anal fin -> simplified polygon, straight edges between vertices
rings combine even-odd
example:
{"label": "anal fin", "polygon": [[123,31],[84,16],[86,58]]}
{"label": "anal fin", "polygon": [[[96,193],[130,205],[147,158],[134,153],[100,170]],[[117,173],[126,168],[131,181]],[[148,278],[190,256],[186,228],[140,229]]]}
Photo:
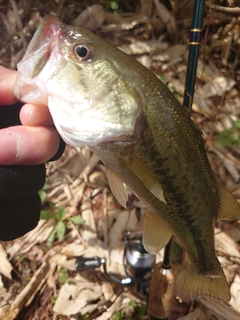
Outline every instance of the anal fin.
{"label": "anal fin", "polygon": [[218,219],[222,220],[233,219],[240,215],[240,205],[230,191],[225,188],[222,184],[223,183],[219,182],[219,187],[220,203],[219,210]]}
{"label": "anal fin", "polygon": [[172,235],[172,234],[157,216],[156,214],[147,209],[146,211],[145,209],[144,225],[143,232],[143,244],[146,250],[151,253],[156,253],[160,251],[169,241]]}

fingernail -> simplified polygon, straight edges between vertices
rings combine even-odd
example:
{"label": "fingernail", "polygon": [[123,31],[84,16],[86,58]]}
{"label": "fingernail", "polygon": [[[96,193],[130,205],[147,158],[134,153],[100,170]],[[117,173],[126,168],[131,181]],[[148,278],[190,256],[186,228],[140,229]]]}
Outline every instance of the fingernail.
{"label": "fingernail", "polygon": [[19,155],[19,142],[17,138],[18,137],[16,137],[10,133],[1,133],[0,136],[0,164],[8,164],[15,160]]}
{"label": "fingernail", "polygon": [[29,113],[29,122],[31,125],[32,122],[33,114],[35,107],[36,106],[31,106],[31,111]]}

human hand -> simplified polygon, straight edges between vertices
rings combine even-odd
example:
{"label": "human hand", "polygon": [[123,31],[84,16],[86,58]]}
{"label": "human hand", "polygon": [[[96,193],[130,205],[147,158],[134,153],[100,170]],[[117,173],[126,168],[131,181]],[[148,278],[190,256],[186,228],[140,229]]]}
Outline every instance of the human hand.
{"label": "human hand", "polygon": [[[20,119],[23,126],[17,125],[16,116],[12,114],[16,111],[11,109],[12,105],[16,103],[16,99],[14,98],[13,91],[16,75],[16,71],[10,70],[0,66],[0,128],[5,128],[0,130],[0,164],[9,165],[36,165],[47,161],[55,155],[59,147],[60,139],[58,134],[53,125],[52,119],[47,107],[43,105],[36,106],[28,104],[23,105],[20,111]],[[14,117],[15,123],[12,122]]]}
{"label": "human hand", "polygon": [[38,192],[44,185],[46,177],[45,167],[43,163],[51,158],[55,160],[60,157],[64,149],[65,145],[54,128],[51,117],[46,106],[37,106],[26,104],[16,103],[13,93],[16,72],[4,68],[0,66],[0,240],[4,241],[13,239],[21,236],[35,228],[39,220],[41,207],[41,203]]}

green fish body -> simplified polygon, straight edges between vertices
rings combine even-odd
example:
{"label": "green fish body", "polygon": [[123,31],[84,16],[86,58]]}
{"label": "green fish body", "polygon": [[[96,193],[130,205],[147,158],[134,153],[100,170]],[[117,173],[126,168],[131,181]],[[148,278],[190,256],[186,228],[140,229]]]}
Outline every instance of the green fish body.
{"label": "green fish body", "polygon": [[84,28],[78,28],[62,24],[56,17],[51,16],[44,19],[35,34],[23,59],[18,65],[18,75],[15,88],[15,95],[24,102],[33,103],[43,102],[48,105],[57,129],[65,141],[74,146],[88,145],[100,158],[106,166],[110,186],[118,201],[125,207],[127,199],[124,184],[134,192],[145,205],[145,218],[143,234],[143,240],[146,250],[155,253],[162,249],[173,233],[186,251],[186,259],[181,271],[176,278],[175,293],[183,300],[193,299],[202,296],[207,295],[217,300],[230,300],[229,288],[220,264],[215,254],[213,226],[217,219],[232,219],[240,214],[239,205],[233,196],[216,180],[208,161],[201,134],[190,118],[188,111],[183,108],[174,96],[154,74],[132,58]]}

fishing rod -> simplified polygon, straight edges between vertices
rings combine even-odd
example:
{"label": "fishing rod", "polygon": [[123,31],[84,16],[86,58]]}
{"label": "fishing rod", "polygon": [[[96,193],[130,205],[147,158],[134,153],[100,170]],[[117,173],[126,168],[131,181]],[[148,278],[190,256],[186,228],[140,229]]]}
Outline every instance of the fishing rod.
{"label": "fishing rod", "polygon": [[164,250],[164,255],[162,264],[160,270],[155,263],[154,265],[149,292],[149,298],[147,303],[148,307],[148,312],[149,320],[168,320],[168,317],[171,311],[171,303],[173,296],[173,292],[174,278],[171,270],[171,266],[170,262],[173,243],[173,235],[169,241]]}
{"label": "fishing rod", "polygon": [[204,10],[205,0],[195,0],[194,3],[193,13],[192,26],[190,31],[189,50],[187,66],[185,85],[184,96],[183,101],[183,105],[189,112],[191,115],[192,106],[194,91],[196,76],[197,67],[199,51],[202,29],[203,16]]}
{"label": "fishing rod", "polygon": [[[150,320],[167,320],[171,310],[170,305],[173,292],[173,277],[171,273],[171,266],[170,262],[173,243],[173,238],[172,236],[165,248],[163,262],[160,270],[154,268],[151,285],[150,286],[150,292],[148,304],[148,312]],[[189,47],[185,86],[183,101],[183,105],[189,112],[191,114],[196,76],[197,67],[201,37],[205,0],[195,0],[194,2],[192,24],[190,32]],[[165,291],[159,289],[164,286],[165,287]]]}

